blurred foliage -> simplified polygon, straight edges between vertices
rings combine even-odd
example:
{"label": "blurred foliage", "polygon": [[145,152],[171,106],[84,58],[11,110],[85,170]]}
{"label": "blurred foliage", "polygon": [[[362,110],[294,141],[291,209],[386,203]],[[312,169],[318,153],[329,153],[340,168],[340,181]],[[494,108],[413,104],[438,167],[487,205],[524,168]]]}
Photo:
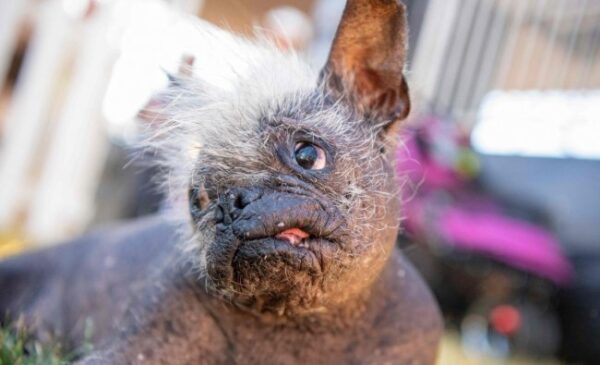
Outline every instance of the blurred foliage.
{"label": "blurred foliage", "polygon": [[476,154],[470,149],[465,148],[460,150],[456,158],[456,164],[455,168],[462,177],[468,179],[472,179],[479,175],[480,169],[480,163],[478,158]]}
{"label": "blurred foliage", "polygon": [[25,327],[20,320],[16,325],[10,328],[0,328],[0,365],[66,365],[71,363],[76,359],[87,353],[91,352],[92,346],[89,340],[91,337],[91,323],[86,323],[85,340],[83,344],[75,351],[65,351],[59,343],[48,344],[37,341],[28,333]]}

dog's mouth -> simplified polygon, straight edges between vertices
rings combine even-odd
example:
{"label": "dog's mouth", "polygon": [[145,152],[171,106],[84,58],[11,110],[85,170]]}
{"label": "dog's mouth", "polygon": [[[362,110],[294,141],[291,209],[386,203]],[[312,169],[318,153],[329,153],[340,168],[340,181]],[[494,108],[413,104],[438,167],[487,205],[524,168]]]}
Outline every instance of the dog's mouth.
{"label": "dog's mouth", "polygon": [[297,272],[304,272],[313,276],[323,274],[329,258],[334,255],[339,245],[338,236],[341,226],[341,216],[333,206],[329,206],[317,197],[289,192],[269,191],[251,192],[245,191],[241,197],[239,192],[228,194],[221,198],[216,208],[216,241],[208,246],[207,257],[207,269],[212,278],[222,282],[238,281],[249,275],[260,276],[271,275],[277,271],[290,273],[292,269]]}
{"label": "dog's mouth", "polygon": [[291,246],[297,247],[308,248],[309,246],[307,241],[310,237],[310,234],[301,229],[297,228],[290,228],[276,235],[274,238],[287,241]]}
{"label": "dog's mouth", "polygon": [[[290,217],[283,212],[276,223],[267,217],[260,216],[255,220],[241,219],[232,223],[232,230],[238,239],[237,249],[232,258],[232,265],[239,267],[242,262],[245,266],[264,267],[282,262],[291,268],[317,275],[322,273],[328,257],[332,256],[337,246],[331,233],[324,230],[323,225],[328,219],[319,219],[318,224],[298,225],[298,215]],[[301,212],[301,216],[306,215],[308,220],[313,219],[307,211]]]}

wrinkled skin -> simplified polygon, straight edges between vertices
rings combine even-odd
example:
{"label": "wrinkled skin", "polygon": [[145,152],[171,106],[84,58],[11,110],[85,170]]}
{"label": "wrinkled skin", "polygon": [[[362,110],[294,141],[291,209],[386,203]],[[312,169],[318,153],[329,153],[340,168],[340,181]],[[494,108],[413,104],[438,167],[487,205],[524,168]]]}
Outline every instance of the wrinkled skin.
{"label": "wrinkled skin", "polygon": [[86,319],[92,319],[96,351],[80,361],[84,364],[434,364],[442,324],[435,302],[418,274],[394,247],[401,216],[394,157],[398,124],[408,113],[410,105],[406,83],[402,74],[406,40],[404,8],[396,0],[350,0],[328,62],[311,93],[289,95],[278,108],[267,110],[260,119],[240,126],[251,139],[241,147],[231,141],[231,135],[205,140],[189,179],[189,243],[179,250],[182,239],[174,226],[157,217],[100,232],[60,247],[0,263],[0,311],[24,316],[40,339],[59,338],[73,346],[82,340]]}
{"label": "wrinkled skin", "polygon": [[[265,160],[261,163],[270,168],[264,170],[260,180],[232,180],[228,175],[212,169],[213,161],[219,159],[218,166],[228,165],[231,170],[258,162],[252,160],[203,155],[199,162],[203,185],[192,187],[190,195],[192,214],[197,231],[214,233],[204,245],[200,244],[198,256],[205,255],[208,284],[215,293],[253,312],[292,316],[321,311],[329,307],[337,307],[366,290],[382,269],[393,247],[398,227],[399,203],[394,193],[397,189],[394,177],[393,161],[377,147],[357,147],[363,141],[375,138],[368,129],[361,132],[358,123],[352,135],[341,138],[309,122],[312,115],[319,114],[322,110],[304,106],[304,115],[275,115],[259,124],[256,134],[265,135],[259,156]],[[294,159],[294,146],[307,140],[326,151],[328,160],[323,171],[302,170]],[[276,236],[280,233],[293,228],[300,229],[310,236],[302,241],[303,247],[297,247]],[[198,194],[206,195],[204,202],[200,202]],[[362,194],[353,194],[353,190],[361,190]],[[330,137],[316,139],[314,135]]]}

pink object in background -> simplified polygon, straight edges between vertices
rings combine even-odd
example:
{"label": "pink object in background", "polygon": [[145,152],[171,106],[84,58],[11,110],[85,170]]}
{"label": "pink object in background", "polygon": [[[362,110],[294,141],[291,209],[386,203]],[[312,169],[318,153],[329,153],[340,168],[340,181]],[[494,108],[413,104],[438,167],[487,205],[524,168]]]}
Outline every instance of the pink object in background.
{"label": "pink object in background", "polygon": [[439,224],[440,233],[448,244],[467,251],[476,252],[489,256],[507,264],[549,279],[558,284],[563,285],[569,282],[572,275],[571,266],[564,256],[556,240],[546,231],[528,223],[524,223],[515,219],[491,213],[470,212],[457,208],[452,207],[447,209],[442,215]]}
{"label": "pink object in background", "polygon": [[548,279],[558,285],[564,285],[569,282],[573,274],[572,266],[562,251],[559,243],[549,231],[528,221],[513,218],[504,213],[501,205],[491,198],[479,192],[464,178],[457,172],[452,164],[453,158],[452,153],[462,148],[469,148],[461,140],[461,134],[451,128],[452,124],[448,124],[438,118],[424,118],[419,129],[409,131],[404,140],[404,144],[397,152],[397,167],[399,176],[407,176],[410,183],[403,186],[406,219],[403,225],[408,232],[427,241],[432,237],[440,239],[440,243],[455,250],[468,252],[491,258],[510,267]]}

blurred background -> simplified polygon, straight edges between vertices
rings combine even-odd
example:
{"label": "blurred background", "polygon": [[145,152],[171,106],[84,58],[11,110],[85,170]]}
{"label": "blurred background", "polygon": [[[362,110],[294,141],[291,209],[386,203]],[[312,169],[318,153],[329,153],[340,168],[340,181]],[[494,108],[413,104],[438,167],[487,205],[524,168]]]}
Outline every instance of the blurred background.
{"label": "blurred background", "polygon": [[[408,179],[403,185],[406,210],[405,229],[397,242],[426,277],[439,300],[448,325],[439,364],[596,364],[600,358],[600,0],[404,0],[409,9],[410,37],[409,81],[415,106],[399,149],[399,172]],[[295,49],[317,67],[323,64],[344,6],[344,0],[22,0],[0,2],[0,258],[67,240],[99,225],[161,211],[164,202],[152,183],[157,171],[142,162],[148,158],[135,147],[143,132],[160,119],[161,92],[169,87],[168,73],[176,74],[183,66],[201,58],[187,16],[194,15],[251,38],[257,25],[274,38],[281,47]],[[150,105],[155,112],[142,111]]]}

